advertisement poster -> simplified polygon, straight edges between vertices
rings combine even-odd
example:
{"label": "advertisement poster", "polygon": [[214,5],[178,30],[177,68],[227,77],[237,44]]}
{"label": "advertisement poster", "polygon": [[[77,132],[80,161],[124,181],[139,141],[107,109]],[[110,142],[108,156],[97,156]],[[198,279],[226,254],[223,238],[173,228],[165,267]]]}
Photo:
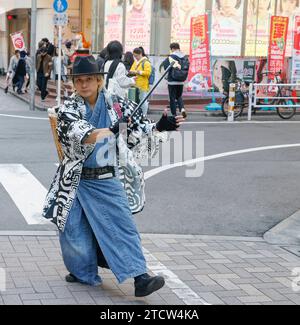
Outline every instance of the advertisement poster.
{"label": "advertisement poster", "polygon": [[300,16],[296,16],[295,19],[295,25],[294,29],[295,29],[294,35],[293,50],[292,55],[293,53],[292,60],[292,83],[300,83]]}
{"label": "advertisement poster", "polygon": [[151,14],[152,6],[151,8],[152,0],[127,0],[126,28],[125,39],[125,51],[132,51],[134,48],[142,46],[145,50],[145,52],[149,54],[150,50],[150,42],[151,18]]}
{"label": "advertisement poster", "polygon": [[271,21],[270,37],[268,63],[268,71],[270,72],[269,79],[273,79],[276,73],[284,70],[284,64],[286,45],[288,28],[289,24],[289,17],[272,16]]}
{"label": "advertisement poster", "polygon": [[189,53],[190,49],[190,35],[191,19],[205,13],[205,1],[193,0],[172,0],[172,26],[171,41],[179,43],[181,47],[182,52]]}
{"label": "advertisement poster", "polygon": [[256,61],[244,61],[244,65],[243,80],[244,81],[248,83],[253,83],[255,80],[256,65]]}
{"label": "advertisement poster", "polygon": [[211,48],[213,56],[241,56],[242,36],[243,22],[244,0],[228,0],[224,1],[214,0],[213,2],[212,19],[212,23]]}
{"label": "advertisement poster", "polygon": [[209,42],[208,25],[208,15],[202,15],[192,19],[191,24],[191,33],[190,56],[190,67],[188,81],[189,81],[188,88],[189,91],[198,91],[207,90],[211,84],[210,67]]}
{"label": "advertisement poster", "polygon": [[123,34],[122,35],[123,27],[123,1],[117,0],[111,0],[109,1],[105,1],[105,14],[104,37],[104,44],[108,44],[110,41],[115,40],[122,42],[122,38]]}
{"label": "advertisement poster", "polygon": [[270,22],[270,18],[275,12],[275,0],[249,0],[248,2],[246,34],[245,56],[268,56]]}
{"label": "advertisement poster", "polygon": [[17,32],[15,33],[10,35],[15,49],[16,50],[22,51],[26,49],[26,47],[24,39],[23,32]]}
{"label": "advertisement poster", "polygon": [[300,4],[299,0],[279,0],[277,3],[277,15],[280,16],[284,17],[288,17],[290,18],[288,31],[287,39],[286,56],[288,57],[292,57],[293,43],[294,21],[293,18],[295,16],[299,16],[300,14]]}

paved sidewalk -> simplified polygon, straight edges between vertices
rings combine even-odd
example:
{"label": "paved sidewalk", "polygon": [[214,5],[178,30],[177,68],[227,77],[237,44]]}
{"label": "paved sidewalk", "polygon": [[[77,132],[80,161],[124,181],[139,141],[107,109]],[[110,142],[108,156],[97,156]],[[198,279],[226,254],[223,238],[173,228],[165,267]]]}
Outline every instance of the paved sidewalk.
{"label": "paved sidewalk", "polygon": [[212,304],[220,305],[253,304],[295,304],[300,305],[300,292],[293,291],[292,286],[293,279],[292,270],[300,267],[300,258],[277,245],[270,245],[260,238],[207,237],[201,236],[142,235],[143,243],[148,261],[150,270],[156,274],[162,274],[167,277],[167,286],[160,291],[144,299],[138,299],[134,297],[132,280],[120,285],[109,271],[101,272],[104,284],[100,287],[94,288],[77,284],[69,284],[64,281],[64,277],[67,273],[62,260],[57,236],[43,233],[38,236],[4,235],[0,236],[0,268],[6,272],[6,291],[0,292],[0,304],[26,305],[37,304],[63,304],[136,305],[152,304],[157,305]]}

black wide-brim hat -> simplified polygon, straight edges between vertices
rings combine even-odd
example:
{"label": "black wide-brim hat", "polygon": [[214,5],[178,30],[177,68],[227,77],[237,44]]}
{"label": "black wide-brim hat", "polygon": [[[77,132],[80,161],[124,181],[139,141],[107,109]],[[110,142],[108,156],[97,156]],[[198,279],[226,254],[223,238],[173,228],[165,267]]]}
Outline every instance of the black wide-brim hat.
{"label": "black wide-brim hat", "polygon": [[66,76],[74,77],[78,76],[91,75],[103,75],[108,74],[104,72],[99,70],[99,67],[94,57],[92,56],[77,56],[74,62],[73,66],[72,73]]}

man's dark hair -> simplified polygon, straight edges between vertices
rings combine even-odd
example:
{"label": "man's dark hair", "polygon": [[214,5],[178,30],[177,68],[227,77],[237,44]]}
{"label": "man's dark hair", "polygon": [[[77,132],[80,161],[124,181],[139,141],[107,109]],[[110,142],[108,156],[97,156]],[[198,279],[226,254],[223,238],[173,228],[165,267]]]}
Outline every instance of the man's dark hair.
{"label": "man's dark hair", "polygon": [[66,48],[71,49],[72,46],[72,42],[69,41],[65,43]]}
{"label": "man's dark hair", "polygon": [[141,48],[135,48],[133,51],[134,54],[143,55],[143,50],[142,52]]}
{"label": "man's dark hair", "polygon": [[43,37],[42,42],[49,43],[49,39],[48,38],[44,38]]}
{"label": "man's dark hair", "polygon": [[42,47],[40,50],[41,51],[39,52],[43,54],[48,52],[48,49],[46,47]]}
{"label": "man's dark hair", "polygon": [[180,50],[180,46],[179,43],[173,43],[170,45],[170,49],[173,50]]}
{"label": "man's dark hair", "polygon": [[15,50],[15,54],[19,54],[20,52],[20,50]]}
{"label": "man's dark hair", "polygon": [[106,59],[108,54],[107,48],[104,48],[99,54],[99,55],[102,59]]}
{"label": "man's dark hair", "polygon": [[107,49],[108,55],[107,59],[110,60],[122,59],[123,52],[123,48],[122,44],[118,41],[112,41],[107,45]]}
{"label": "man's dark hair", "polygon": [[142,56],[145,57],[147,56],[143,47],[141,46],[138,48],[141,49],[142,53]]}

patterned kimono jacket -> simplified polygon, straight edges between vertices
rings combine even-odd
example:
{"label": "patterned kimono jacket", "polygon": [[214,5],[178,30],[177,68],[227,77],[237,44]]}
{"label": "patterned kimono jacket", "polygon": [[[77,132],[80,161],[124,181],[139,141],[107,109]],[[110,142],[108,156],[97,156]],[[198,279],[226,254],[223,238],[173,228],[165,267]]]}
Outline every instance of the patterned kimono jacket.
{"label": "patterned kimono jacket", "polygon": [[[86,106],[83,98],[75,94],[57,110],[57,130],[59,139],[65,156],[57,171],[46,198],[43,210],[43,216],[56,224],[60,231],[64,231],[68,216],[73,204],[81,178],[82,171],[84,163],[93,151],[96,145],[87,145],[83,144],[95,129],[86,119]],[[142,211],[145,203],[145,198],[144,189],[145,185],[143,172],[141,167],[136,163],[135,158],[143,156],[145,152],[150,152],[151,155],[158,151],[159,143],[164,140],[163,135],[155,130],[155,123],[142,117],[142,109],[132,116],[133,112],[137,106],[134,102],[117,97],[112,97],[108,92],[104,91],[106,104],[110,118],[113,124],[119,120],[119,113],[126,117],[131,116],[131,122],[128,126],[127,131],[128,139],[127,144],[121,135],[118,140],[117,149],[119,177],[124,186],[132,213],[137,213]],[[114,104],[118,104],[121,112],[114,109]]]}

